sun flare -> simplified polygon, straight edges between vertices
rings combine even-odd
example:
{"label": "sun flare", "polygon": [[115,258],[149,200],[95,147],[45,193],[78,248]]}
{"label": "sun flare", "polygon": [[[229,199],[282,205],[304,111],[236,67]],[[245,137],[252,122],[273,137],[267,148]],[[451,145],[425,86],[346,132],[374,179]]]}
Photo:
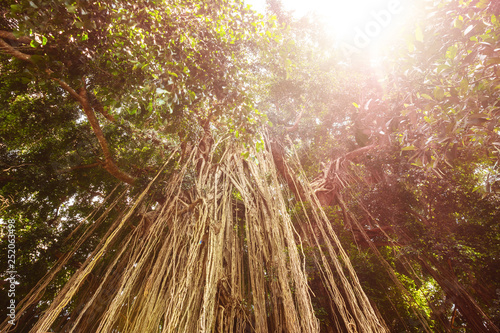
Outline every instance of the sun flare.
{"label": "sun flare", "polygon": [[[418,7],[417,1],[411,2],[403,0],[358,0],[354,1],[336,0],[282,0],[283,7],[292,13],[297,18],[310,14],[324,22],[327,28],[327,32],[333,39],[337,47],[348,57],[357,54],[373,55],[383,49],[387,49],[396,40],[398,33],[407,28],[412,28],[411,18]],[[265,7],[265,0],[246,0],[255,10],[263,12]]]}
{"label": "sun flare", "polygon": [[308,1],[290,0],[285,0],[283,3],[285,7],[295,11],[298,15],[314,12],[321,17],[325,18],[328,24],[337,38],[344,38],[355,32],[355,29],[364,25],[370,20],[378,18],[383,25],[389,25],[392,20],[392,16],[398,14],[401,10],[401,1],[395,0],[370,0],[342,1],[312,0]]}

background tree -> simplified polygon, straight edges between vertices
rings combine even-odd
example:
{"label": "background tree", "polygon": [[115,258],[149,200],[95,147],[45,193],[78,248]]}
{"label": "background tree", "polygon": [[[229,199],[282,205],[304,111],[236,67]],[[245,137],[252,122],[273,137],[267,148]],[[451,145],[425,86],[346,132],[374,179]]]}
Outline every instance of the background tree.
{"label": "background tree", "polygon": [[383,79],[366,67],[355,69],[342,63],[318,23],[311,18],[296,20],[275,1],[270,1],[268,18],[256,15],[239,2],[98,2],[3,2],[0,24],[1,166],[2,219],[16,220],[18,325],[13,329],[20,332],[69,331],[265,331],[307,332],[452,331],[497,332],[499,323],[498,273],[498,138],[496,42],[498,38],[497,6],[486,2],[440,2],[426,13],[405,45],[398,59],[386,63],[391,69]]}

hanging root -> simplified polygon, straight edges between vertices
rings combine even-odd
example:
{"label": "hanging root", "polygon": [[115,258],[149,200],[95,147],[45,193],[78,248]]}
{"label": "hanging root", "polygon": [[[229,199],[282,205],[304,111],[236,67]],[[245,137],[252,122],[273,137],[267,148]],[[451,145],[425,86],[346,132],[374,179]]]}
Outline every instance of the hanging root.
{"label": "hanging root", "polygon": [[[257,159],[244,161],[237,147],[227,144],[220,163],[213,164],[194,149],[188,157],[183,157],[182,168],[170,175],[163,190],[166,199],[147,227],[145,217],[141,223],[146,227],[136,227],[125,233],[127,223],[148,192],[151,185],[136,199],[129,211],[112,225],[108,233],[80,269],[73,275],[38,321],[31,332],[47,331],[61,324],[58,320],[63,312],[71,312],[64,325],[64,331],[73,332],[268,332],[319,332],[320,326],[312,304],[300,238],[318,248],[316,262],[332,303],[340,314],[339,319],[349,332],[387,332],[384,324],[377,316],[362,289],[350,262],[312,190],[308,188],[306,195],[313,212],[302,223],[302,230],[309,230],[300,236],[294,228],[283,189],[278,178],[271,151],[253,152]],[[198,172],[191,187],[187,189],[182,184],[189,172],[195,168]]]}

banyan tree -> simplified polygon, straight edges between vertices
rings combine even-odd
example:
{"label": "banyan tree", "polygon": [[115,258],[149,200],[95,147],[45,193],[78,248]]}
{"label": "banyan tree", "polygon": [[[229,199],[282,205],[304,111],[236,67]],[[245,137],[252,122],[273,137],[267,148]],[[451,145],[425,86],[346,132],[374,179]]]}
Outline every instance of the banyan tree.
{"label": "banyan tree", "polygon": [[[498,6],[488,1],[452,3],[440,1],[420,17],[409,43],[387,77],[355,61],[350,68],[323,38],[321,24],[306,18],[297,20],[283,9],[279,1],[268,1],[268,15],[260,16],[239,0],[197,1],[32,1],[4,1],[0,10],[0,209],[2,222],[12,224],[13,242],[2,241],[2,315],[1,332],[454,332],[499,332],[500,306],[499,170],[500,130],[498,66]],[[15,249],[15,260],[7,261],[8,249]]]}

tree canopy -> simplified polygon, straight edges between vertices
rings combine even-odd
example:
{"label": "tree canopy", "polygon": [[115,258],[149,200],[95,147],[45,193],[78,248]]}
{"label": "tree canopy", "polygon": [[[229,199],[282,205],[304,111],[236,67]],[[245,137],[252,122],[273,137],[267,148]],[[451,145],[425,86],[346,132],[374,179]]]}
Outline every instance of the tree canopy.
{"label": "tree canopy", "polygon": [[329,36],[326,25],[313,15],[297,18],[285,10],[280,0],[268,0],[266,15],[256,13],[240,0],[192,1],[108,1],[0,0],[0,248],[0,331],[15,332],[500,332],[500,4],[489,0],[424,1],[414,20],[373,63],[367,55],[346,55]]}

